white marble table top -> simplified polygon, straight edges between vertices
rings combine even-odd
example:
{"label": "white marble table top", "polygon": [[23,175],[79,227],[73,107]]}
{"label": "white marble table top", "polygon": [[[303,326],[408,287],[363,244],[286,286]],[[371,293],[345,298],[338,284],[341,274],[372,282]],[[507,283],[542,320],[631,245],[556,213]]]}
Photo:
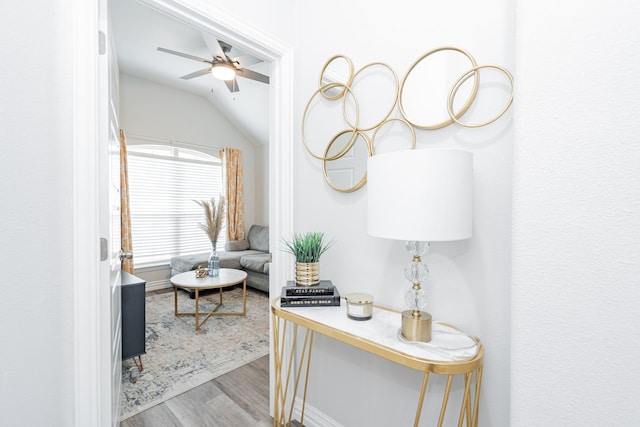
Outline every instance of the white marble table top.
{"label": "white marble table top", "polygon": [[225,268],[221,268],[219,276],[215,277],[206,276],[202,278],[197,278],[195,274],[195,270],[181,273],[170,278],[172,284],[179,287],[183,287],[193,289],[205,289],[218,288],[233,285],[241,282],[245,280],[247,276],[246,271]]}
{"label": "white marble table top", "polygon": [[438,321],[432,321],[432,340],[428,343],[407,341],[400,333],[401,323],[401,313],[394,311],[374,306],[371,320],[353,320],[347,317],[346,306],[343,300],[341,306],[333,307],[280,307],[279,300],[275,302],[277,308],[322,324],[346,333],[418,358],[440,362],[452,362],[472,359],[477,355],[479,348],[479,343],[471,337],[455,328]]}

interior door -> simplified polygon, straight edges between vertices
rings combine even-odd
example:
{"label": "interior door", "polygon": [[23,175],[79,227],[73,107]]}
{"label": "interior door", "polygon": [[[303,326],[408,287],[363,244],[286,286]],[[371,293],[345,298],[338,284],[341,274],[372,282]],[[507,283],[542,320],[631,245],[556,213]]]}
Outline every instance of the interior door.
{"label": "interior door", "polygon": [[101,353],[109,357],[101,366],[101,419],[104,426],[115,426],[119,424],[121,377],[121,345],[120,248],[121,237],[120,202],[120,152],[119,129],[117,110],[118,102],[118,70],[115,54],[111,40],[108,16],[108,0],[99,0],[100,49],[99,70],[99,112],[99,151],[100,155],[99,224],[101,240],[101,256],[100,305]]}

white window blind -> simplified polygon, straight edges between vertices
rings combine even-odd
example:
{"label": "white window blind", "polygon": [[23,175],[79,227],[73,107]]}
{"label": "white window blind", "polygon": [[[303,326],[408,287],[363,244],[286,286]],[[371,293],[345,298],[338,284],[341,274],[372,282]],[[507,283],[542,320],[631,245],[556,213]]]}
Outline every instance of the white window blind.
{"label": "white window blind", "polygon": [[[197,224],[204,221],[204,209],[193,201],[215,198],[217,202],[222,192],[222,178],[221,163],[218,158],[193,150],[170,146],[144,144],[128,146],[129,188],[134,263],[136,267],[167,264],[173,256],[184,255],[211,251],[211,245],[204,231],[199,228]],[[220,233],[218,241],[218,249],[222,250],[226,241],[226,225]]]}

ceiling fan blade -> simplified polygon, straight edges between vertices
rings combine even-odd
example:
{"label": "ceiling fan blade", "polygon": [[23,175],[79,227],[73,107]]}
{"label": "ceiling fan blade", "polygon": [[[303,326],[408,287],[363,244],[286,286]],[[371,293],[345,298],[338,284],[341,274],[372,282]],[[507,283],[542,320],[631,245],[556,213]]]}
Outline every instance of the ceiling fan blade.
{"label": "ceiling fan blade", "polygon": [[238,66],[243,67],[244,67],[259,63],[263,61],[251,55],[247,54],[230,59]]}
{"label": "ceiling fan blade", "polygon": [[236,72],[238,76],[254,80],[260,82],[269,84],[269,76],[264,75],[251,70],[244,68],[240,68],[242,69],[237,69]]}
{"label": "ceiling fan blade", "polygon": [[172,50],[160,47],[159,46],[156,50],[171,54],[179,56],[197,61],[212,64],[214,63],[210,60],[192,55]]}
{"label": "ceiling fan blade", "polygon": [[222,61],[227,62],[227,57],[223,49],[216,38],[211,35],[206,33],[202,33],[205,42],[209,50],[213,56],[218,58]]}
{"label": "ceiling fan blade", "polygon": [[181,79],[187,80],[207,74],[210,74],[212,67],[209,67],[204,69],[182,76]]}
{"label": "ceiling fan blade", "polygon": [[239,87],[236,78],[235,78],[231,80],[225,80],[224,82],[228,88],[230,92],[234,93],[239,91]]}

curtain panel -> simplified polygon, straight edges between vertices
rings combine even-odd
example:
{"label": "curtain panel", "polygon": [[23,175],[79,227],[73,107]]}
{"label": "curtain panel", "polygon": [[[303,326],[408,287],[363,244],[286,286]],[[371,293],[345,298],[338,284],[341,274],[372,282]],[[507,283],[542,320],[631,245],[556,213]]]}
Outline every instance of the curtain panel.
{"label": "curtain panel", "polygon": [[[124,131],[120,128],[120,186],[121,216],[121,247],[123,252],[132,252],[133,247],[132,243],[131,224],[129,196],[128,175],[128,168],[126,144],[126,139]],[[133,259],[122,258],[121,265],[121,269],[129,273],[134,274]]]}
{"label": "curtain panel", "polygon": [[245,230],[244,217],[243,182],[242,153],[240,149],[224,147],[220,151],[220,155],[223,165],[223,172],[225,193],[225,197],[227,201],[227,237],[228,241],[236,241],[244,239]]}

